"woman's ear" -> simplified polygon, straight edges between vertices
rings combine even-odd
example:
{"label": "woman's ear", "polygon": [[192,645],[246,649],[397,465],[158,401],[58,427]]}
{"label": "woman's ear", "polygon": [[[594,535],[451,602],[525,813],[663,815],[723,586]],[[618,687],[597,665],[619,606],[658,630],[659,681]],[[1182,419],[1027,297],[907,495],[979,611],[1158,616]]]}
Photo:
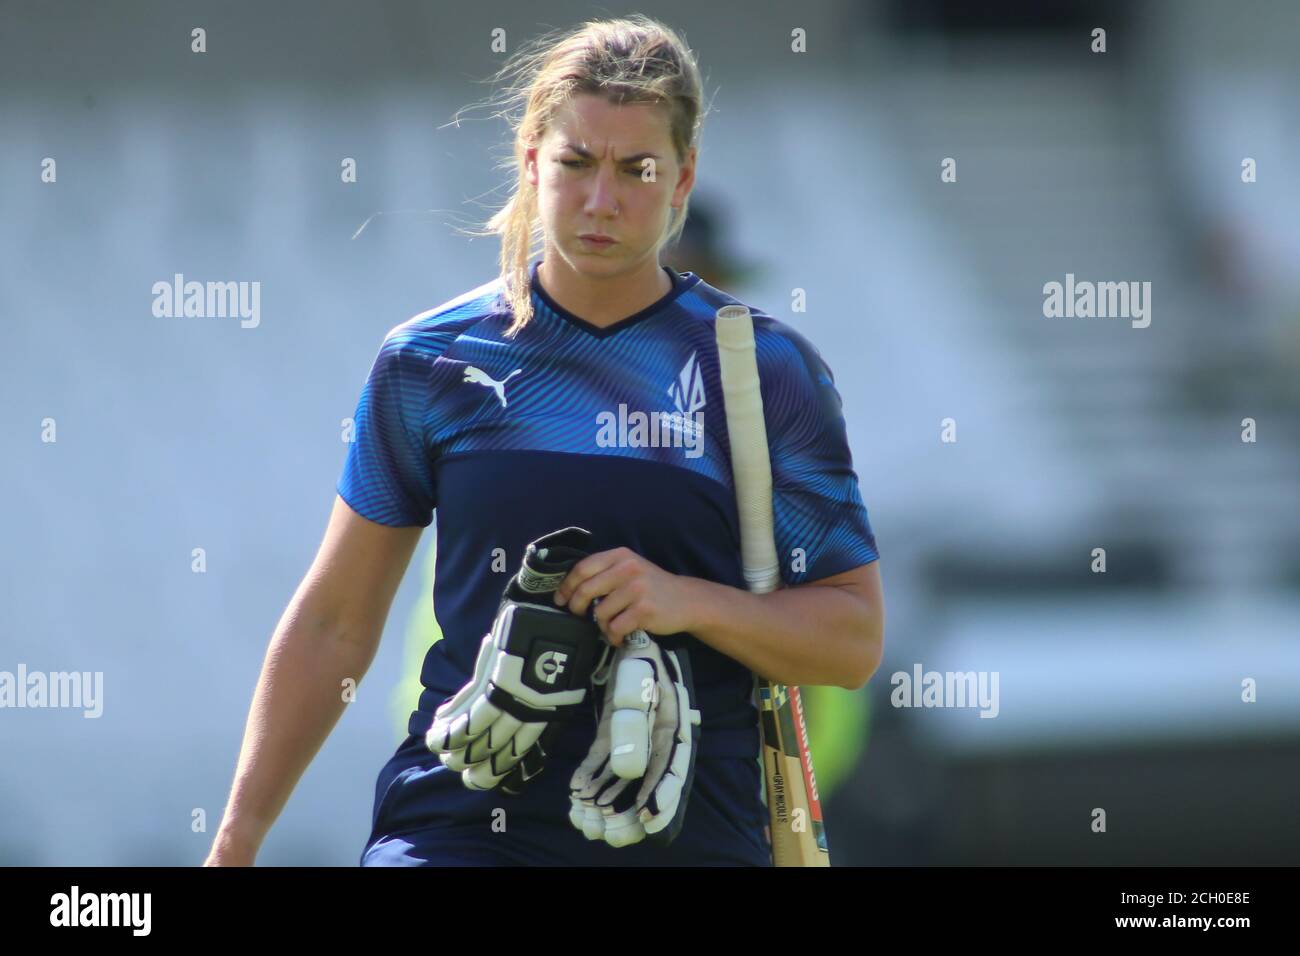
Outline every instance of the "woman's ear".
{"label": "woman's ear", "polygon": [[679,174],[679,179],[674,191],[672,202],[674,208],[679,208],[689,195],[695,183],[695,164],[697,151],[695,147],[691,147]]}
{"label": "woman's ear", "polygon": [[539,171],[538,167],[539,159],[539,149],[536,145],[526,146],[524,153],[524,174],[526,179],[532,186],[537,187],[539,180]]}

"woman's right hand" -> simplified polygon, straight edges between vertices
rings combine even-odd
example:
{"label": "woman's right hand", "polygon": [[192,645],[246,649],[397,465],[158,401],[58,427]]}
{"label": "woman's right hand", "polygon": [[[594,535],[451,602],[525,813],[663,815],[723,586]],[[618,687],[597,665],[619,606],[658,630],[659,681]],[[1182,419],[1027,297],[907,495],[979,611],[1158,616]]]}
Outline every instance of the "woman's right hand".
{"label": "woman's right hand", "polygon": [[203,864],[204,867],[228,866],[254,866],[257,851],[255,847],[218,834],[208,855]]}

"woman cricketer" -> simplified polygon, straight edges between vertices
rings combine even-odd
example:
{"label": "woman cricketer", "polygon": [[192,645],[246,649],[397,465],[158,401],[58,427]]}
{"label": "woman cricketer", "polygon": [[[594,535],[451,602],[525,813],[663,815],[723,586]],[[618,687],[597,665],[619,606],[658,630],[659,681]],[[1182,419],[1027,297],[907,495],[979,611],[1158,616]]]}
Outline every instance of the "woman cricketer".
{"label": "woman cricketer", "polygon": [[[881,662],[883,610],[876,544],[853,470],[840,401],[830,370],[810,342],[789,326],[751,306],[772,470],[775,535],[784,588],[762,595],[746,592],[713,321],[718,308],[738,301],[695,276],[659,265],[660,250],[680,234],[693,185],[703,104],[698,65],[679,35],[650,18],[635,16],[586,24],[531,45],[513,60],[516,190],[487,226],[502,238],[501,275],[389,331],[360,395],[355,430],[322,546],[277,629],[255,695],[231,796],[207,864],[247,864],[345,706],[337,688],[348,678],[360,679],[374,657],[391,602],[424,528],[438,515],[434,601],[443,636],[426,654],[408,737],[379,772],[371,834],[361,853],[361,865],[770,865],[753,675],[788,684],[861,688]],[[583,833],[571,818],[570,780],[596,736],[596,708],[577,708],[550,739],[544,767],[516,794],[472,788],[430,748],[435,713],[474,691],[484,644],[529,542],[575,526],[590,532],[590,547],[554,587],[553,603],[598,626],[600,639],[615,649],[638,631],[689,659],[692,701],[700,720],[689,795],[675,838],[616,846]]]}

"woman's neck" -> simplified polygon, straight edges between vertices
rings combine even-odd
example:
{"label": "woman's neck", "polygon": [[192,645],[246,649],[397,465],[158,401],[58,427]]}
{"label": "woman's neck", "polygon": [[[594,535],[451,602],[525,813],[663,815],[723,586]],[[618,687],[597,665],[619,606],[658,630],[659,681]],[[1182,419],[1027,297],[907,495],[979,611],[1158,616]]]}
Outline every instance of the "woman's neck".
{"label": "woman's neck", "polygon": [[544,258],[537,270],[538,281],[555,302],[573,314],[596,326],[606,327],[643,310],[668,294],[674,284],[657,260],[651,260],[634,273],[595,277],[574,272],[560,259],[553,255]]}

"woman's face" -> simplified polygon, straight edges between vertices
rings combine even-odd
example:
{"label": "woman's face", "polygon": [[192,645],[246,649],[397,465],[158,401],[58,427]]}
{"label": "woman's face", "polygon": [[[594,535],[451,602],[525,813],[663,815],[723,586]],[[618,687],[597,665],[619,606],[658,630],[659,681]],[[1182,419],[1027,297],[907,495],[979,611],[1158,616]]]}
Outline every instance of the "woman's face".
{"label": "woman's face", "polygon": [[[678,163],[672,144],[666,107],[652,104],[613,105],[595,94],[575,95],[557,114],[538,146],[527,149],[524,166],[530,183],[537,187],[538,207],[549,251],[561,257],[574,271],[597,278],[629,273],[649,260],[657,264],[657,253],[673,209],[684,202],[694,182],[695,149],[691,149],[685,163]],[[594,235],[610,236],[611,242],[596,242],[582,237]]]}

